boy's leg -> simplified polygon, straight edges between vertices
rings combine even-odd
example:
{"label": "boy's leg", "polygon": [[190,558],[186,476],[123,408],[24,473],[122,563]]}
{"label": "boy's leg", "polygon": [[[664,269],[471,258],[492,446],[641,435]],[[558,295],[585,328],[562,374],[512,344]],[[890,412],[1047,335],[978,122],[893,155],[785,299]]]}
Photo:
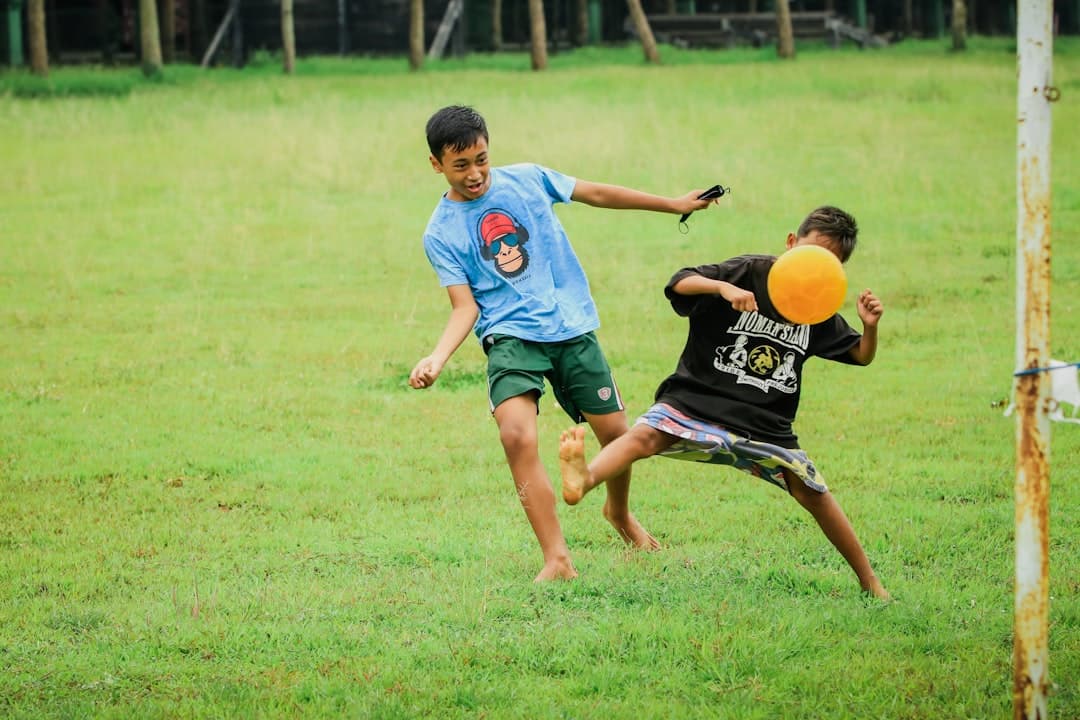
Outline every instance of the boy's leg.
{"label": "boy's leg", "polygon": [[875,574],[863,549],[849,521],[839,504],[830,492],[820,493],[808,487],[795,475],[785,470],[784,472],[790,494],[806,509],[811,513],[826,536],[842,555],[857,575],[860,585],[864,591],[882,599],[889,599],[889,595]]}
{"label": "boy's leg", "polygon": [[560,466],[563,482],[563,498],[569,505],[577,504],[584,495],[599,485],[606,483],[610,486],[613,481],[618,482],[620,478],[629,478],[630,467],[635,461],[656,455],[679,439],[645,425],[634,425],[630,430],[604,445],[590,463],[584,458],[584,427],[575,427],[563,432],[560,441]]}
{"label": "boy's leg", "polygon": [[520,501],[541,547],[544,557],[544,567],[534,580],[569,579],[577,576],[557,517],[555,497],[549,478],[539,456],[537,420],[537,399],[533,394],[512,397],[500,403],[494,410],[494,417],[498,425],[501,441]]}
{"label": "boy's leg", "polygon": [[[617,448],[601,461],[600,469],[606,474],[607,496],[603,509],[603,514],[625,542],[639,548],[656,549],[660,547],[659,542],[642,525],[629,510],[630,466],[637,456],[626,463],[621,454],[631,448],[632,443],[624,448]],[[599,415],[582,413],[602,447],[601,452],[628,432],[628,428],[625,411]],[[603,463],[610,463],[619,467],[611,471],[604,469]],[[564,482],[564,499],[566,499],[566,486]],[[575,495],[571,489],[571,498]]]}

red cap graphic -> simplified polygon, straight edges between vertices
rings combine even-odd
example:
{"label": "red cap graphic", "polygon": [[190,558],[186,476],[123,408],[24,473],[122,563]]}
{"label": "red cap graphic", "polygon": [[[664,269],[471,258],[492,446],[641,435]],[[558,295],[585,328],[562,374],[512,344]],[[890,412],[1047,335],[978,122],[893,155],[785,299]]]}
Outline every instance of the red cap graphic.
{"label": "red cap graphic", "polygon": [[516,227],[510,217],[501,213],[490,213],[483,218],[481,222],[480,229],[481,236],[486,246],[490,246],[493,241],[508,234],[514,234],[516,231]]}

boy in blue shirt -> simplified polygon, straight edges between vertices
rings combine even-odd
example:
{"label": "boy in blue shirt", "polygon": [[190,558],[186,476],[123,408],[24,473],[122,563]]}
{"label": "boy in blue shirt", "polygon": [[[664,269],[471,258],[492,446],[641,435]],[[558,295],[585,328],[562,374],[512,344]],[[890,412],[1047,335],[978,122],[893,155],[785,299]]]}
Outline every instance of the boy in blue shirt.
{"label": "boy in blue shirt", "polygon": [[[657,389],[653,406],[639,418],[631,430],[603,448],[590,462],[585,459],[582,427],[564,431],[559,445],[563,500],[572,505],[606,479],[623,475],[635,461],[656,455],[731,466],[765,480],[786,491],[813,516],[824,533],[850,565],[864,591],[882,599],[890,597],[873,570],[850,523],[809,457],[800,447],[792,426],[798,409],[803,363],[813,356],[847,364],[870,365],[876,354],[883,303],[867,288],[858,295],[856,309],[864,329],[857,333],[838,313],[816,325],[790,324],[771,304],[767,290],[768,273],[777,258],[767,255],[741,255],[720,263],[680,269],[669,281],[664,292],[676,313],[689,319],[688,337],[675,371]],[[845,263],[856,245],[857,225],[853,217],[839,208],[824,205],[811,212],[787,239],[787,249],[800,245],[819,245],[831,251]]]}
{"label": "boy in blue shirt", "polygon": [[[450,106],[436,112],[426,124],[431,166],[445,177],[450,187],[434,210],[424,234],[424,250],[449,298],[452,312],[432,353],[415,364],[408,381],[415,389],[429,388],[470,331],[474,331],[488,357],[488,398],[519,498],[541,547],[545,563],[535,580],[569,579],[577,576],[557,517],[554,492],[538,452],[537,405],[548,381],[562,409],[576,422],[587,421],[603,446],[628,430],[625,410],[609,367],[594,333],[600,324],[586,276],[554,211],[554,203],[582,202],[595,207],[648,210],[682,214],[704,209],[713,201],[697,199],[701,189],[673,199],[618,186],[580,180],[534,164],[493,167],[489,164],[489,136],[484,119],[471,107]],[[610,479],[603,513],[627,544],[654,549],[659,545],[628,510],[630,470]]]}

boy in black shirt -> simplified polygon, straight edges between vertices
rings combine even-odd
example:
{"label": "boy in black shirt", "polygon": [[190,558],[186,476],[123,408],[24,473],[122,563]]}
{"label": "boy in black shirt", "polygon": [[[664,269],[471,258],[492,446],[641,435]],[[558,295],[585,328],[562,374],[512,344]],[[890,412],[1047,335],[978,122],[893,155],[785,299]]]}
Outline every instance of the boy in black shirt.
{"label": "boy in black shirt", "polygon": [[[599,484],[626,471],[637,460],[656,455],[733,466],[785,489],[808,511],[855,572],[864,591],[886,600],[889,596],[872,569],[848,519],[797,440],[792,427],[798,407],[803,363],[811,356],[857,365],[868,365],[876,355],[878,323],[884,308],[870,289],[861,291],[856,307],[864,329],[859,334],[838,314],[816,325],[792,325],[772,306],[767,291],[767,275],[776,257],[763,255],[742,255],[718,264],[680,269],[664,289],[676,313],[689,318],[689,334],[676,371],[659,385],[654,404],[627,433],[604,447],[588,464],[584,456],[584,428],[576,427],[562,433],[560,445],[563,500],[572,505]],[[857,225],[853,217],[838,208],[827,206],[815,209],[787,239],[787,248],[808,244],[823,246],[845,263],[856,246]]]}

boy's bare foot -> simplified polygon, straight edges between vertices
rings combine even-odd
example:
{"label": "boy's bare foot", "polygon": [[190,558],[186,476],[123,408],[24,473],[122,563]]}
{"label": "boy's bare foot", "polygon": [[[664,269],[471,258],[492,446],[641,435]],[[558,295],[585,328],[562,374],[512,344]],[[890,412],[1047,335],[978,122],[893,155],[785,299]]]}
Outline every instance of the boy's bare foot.
{"label": "boy's bare foot", "polygon": [[568,558],[546,562],[544,567],[534,579],[534,582],[542,582],[556,580],[570,580],[578,577],[578,573]]}
{"label": "boy's bare foot", "polygon": [[873,576],[867,585],[863,587],[864,592],[885,601],[891,601],[891,596],[881,583],[876,576]]}
{"label": "boy's bare foot", "polygon": [[562,480],[562,493],[564,501],[569,505],[575,505],[580,501],[587,491],[585,485],[590,473],[584,455],[584,443],[585,429],[581,427],[575,427],[563,432],[560,437],[559,457]]}
{"label": "boy's bare foot", "polygon": [[618,514],[612,512],[606,502],[603,511],[605,517],[617,531],[624,542],[638,548],[648,550],[656,550],[661,548],[660,543],[643,527],[632,513]]}

